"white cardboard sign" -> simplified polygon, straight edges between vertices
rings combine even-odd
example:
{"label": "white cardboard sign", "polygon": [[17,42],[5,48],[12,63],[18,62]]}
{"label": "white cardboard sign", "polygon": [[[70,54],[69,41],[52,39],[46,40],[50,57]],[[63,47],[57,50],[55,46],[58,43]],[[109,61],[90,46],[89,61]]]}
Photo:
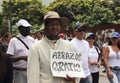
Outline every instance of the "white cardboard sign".
{"label": "white cardboard sign", "polygon": [[75,77],[84,78],[85,77],[82,67],[81,58],[81,54],[80,53],[72,52],[68,52],[56,50],[51,50],[50,53],[50,65],[52,72],[53,76],[58,77],[66,77],[66,75],[70,76],[71,77]]}

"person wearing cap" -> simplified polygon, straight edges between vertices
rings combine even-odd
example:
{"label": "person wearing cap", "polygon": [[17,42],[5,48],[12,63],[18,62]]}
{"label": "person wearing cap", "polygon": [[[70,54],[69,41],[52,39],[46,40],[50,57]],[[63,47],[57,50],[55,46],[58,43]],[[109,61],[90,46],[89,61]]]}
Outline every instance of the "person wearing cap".
{"label": "person wearing cap", "polygon": [[87,34],[86,40],[88,41],[89,45],[89,54],[88,58],[89,66],[92,77],[92,83],[99,83],[99,74],[100,60],[100,56],[101,58],[100,53],[100,49],[96,46],[94,44],[95,40],[95,36],[96,37],[94,33],[90,32],[88,33]]}
{"label": "person wearing cap", "polygon": [[[28,23],[29,22],[23,19],[20,19],[17,24],[19,32],[21,33],[16,36],[18,37],[13,37],[10,41],[8,47],[7,53],[11,58],[12,62],[13,60],[14,78],[14,83],[27,83],[27,62],[28,52],[28,48],[35,42],[33,38],[29,36],[30,32],[30,27],[32,26]],[[24,41],[24,45],[23,43]]]}
{"label": "person wearing cap", "polygon": [[71,41],[71,42],[74,46],[74,48],[75,48],[77,52],[81,53],[82,57],[81,56],[82,62],[82,66],[84,73],[86,77],[87,78],[82,78],[80,79],[80,83],[92,83],[92,80],[90,71],[88,63],[89,48],[89,45],[87,41],[85,40],[84,40],[86,28],[88,28],[86,26],[82,25],[78,22],[77,22],[74,28],[75,39],[74,37]]}
{"label": "person wearing cap", "polygon": [[44,34],[45,36],[39,41],[35,43],[32,47],[33,48],[30,48],[28,60],[28,68],[27,72],[28,76],[28,83],[79,83],[79,77],[78,79],[76,78],[71,78],[70,76],[66,75],[66,78],[60,77],[54,77],[52,74],[52,72],[50,66],[50,52],[51,50],[55,50],[66,51],[73,52],[75,51],[72,45],[69,41],[61,39],[60,37],[59,39],[59,35],[63,29],[64,30],[67,27],[68,21],[69,20],[65,17],[60,17],[58,13],[53,11],[51,11],[47,13],[44,17]]}
{"label": "person wearing cap", "polygon": [[103,53],[104,61],[107,73],[108,78],[110,82],[111,83],[120,83],[120,48],[119,33],[117,32],[113,32],[110,39],[109,46],[104,47]]}

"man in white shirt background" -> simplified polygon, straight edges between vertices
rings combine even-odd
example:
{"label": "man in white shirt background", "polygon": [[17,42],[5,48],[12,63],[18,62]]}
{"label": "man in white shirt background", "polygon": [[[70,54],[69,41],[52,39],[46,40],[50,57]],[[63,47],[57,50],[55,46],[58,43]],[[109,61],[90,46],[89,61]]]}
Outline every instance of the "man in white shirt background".
{"label": "man in white shirt background", "polygon": [[[10,40],[10,44],[9,42],[7,53],[11,58],[13,62],[14,72],[13,76],[14,78],[14,83],[27,83],[27,64],[28,50],[31,45],[35,42],[33,38],[27,35],[31,34],[30,33],[30,29],[31,25],[28,23],[29,22],[23,19],[20,19],[17,24],[19,32],[21,33],[16,36],[18,37],[14,37]],[[24,45],[23,43],[24,41]]]}
{"label": "man in white shirt background", "polygon": [[89,45],[87,41],[85,39],[84,41],[85,33],[87,27],[82,25],[78,22],[77,22],[74,28],[75,39],[74,37],[71,41],[71,42],[74,46],[74,48],[75,48],[77,52],[81,53],[82,57],[82,66],[84,73],[86,77],[87,78],[82,78],[80,79],[80,83],[92,83],[92,80],[89,68],[88,63],[89,48]]}

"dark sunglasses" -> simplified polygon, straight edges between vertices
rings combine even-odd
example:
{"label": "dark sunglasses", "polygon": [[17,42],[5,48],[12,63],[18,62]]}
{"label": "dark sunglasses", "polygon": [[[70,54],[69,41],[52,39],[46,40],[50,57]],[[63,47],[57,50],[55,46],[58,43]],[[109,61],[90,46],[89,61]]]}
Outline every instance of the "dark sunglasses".
{"label": "dark sunglasses", "polygon": [[120,38],[114,37],[111,39],[118,39]]}
{"label": "dark sunglasses", "polygon": [[86,39],[91,39],[95,40],[95,38],[93,37],[89,37]]}
{"label": "dark sunglasses", "polygon": [[78,31],[81,32],[85,32],[87,30],[83,29],[80,29],[79,27]]}

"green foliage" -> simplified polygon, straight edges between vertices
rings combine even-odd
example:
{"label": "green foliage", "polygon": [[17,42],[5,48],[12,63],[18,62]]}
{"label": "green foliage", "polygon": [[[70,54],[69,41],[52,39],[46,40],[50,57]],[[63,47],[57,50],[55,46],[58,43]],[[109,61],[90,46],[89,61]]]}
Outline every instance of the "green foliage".
{"label": "green foliage", "polygon": [[70,22],[70,24],[68,28],[66,29],[72,29],[74,26],[75,22],[79,21],[79,22],[88,26],[88,27],[92,27],[93,26],[106,24],[119,23],[120,14],[119,10],[120,4],[118,4],[119,0],[118,1],[114,0],[113,1],[107,0],[101,0],[103,1],[99,0],[61,0],[61,2],[57,1],[55,1],[48,6],[49,10],[57,11],[61,16],[64,16],[69,18]]}
{"label": "green foliage", "polygon": [[[5,1],[3,1],[3,6],[2,4],[3,10],[3,12],[2,10],[1,16],[3,16],[3,20],[2,20],[3,22],[0,27],[1,28],[6,25],[4,24],[7,22],[9,22],[10,19],[9,20],[10,13],[12,16],[12,26],[13,32],[14,34],[18,32],[16,31],[17,27],[15,27],[16,21],[17,23],[19,19],[25,19],[29,22],[31,23],[29,24],[33,25],[33,27],[36,31],[36,28],[39,29],[39,27],[42,23],[43,22],[42,18],[43,20],[43,15],[42,4],[41,0],[11,0],[11,2]],[[9,23],[7,24],[7,28],[9,25],[8,25]],[[36,26],[37,24],[37,28]]]}
{"label": "green foliage", "polygon": [[[67,30],[73,29],[75,23],[78,21],[83,24],[87,25],[89,27],[106,24],[119,23],[120,23],[120,0],[62,0],[60,1],[56,0],[49,4],[51,5],[48,6],[42,5],[42,0],[11,0],[11,2],[10,3],[4,0],[2,6],[2,11],[0,14],[0,31],[2,32],[9,29],[8,25],[9,23],[10,14],[12,14],[12,19],[13,33],[17,34],[17,27],[15,24],[18,20],[22,18],[27,20],[33,25],[31,29],[33,33],[34,32],[37,31],[40,27],[43,22],[43,18],[44,14],[45,13],[49,11],[55,11],[59,13],[61,15],[59,16],[64,16],[68,18],[70,22],[68,28],[67,26]],[[10,11],[11,9],[11,13]]]}

